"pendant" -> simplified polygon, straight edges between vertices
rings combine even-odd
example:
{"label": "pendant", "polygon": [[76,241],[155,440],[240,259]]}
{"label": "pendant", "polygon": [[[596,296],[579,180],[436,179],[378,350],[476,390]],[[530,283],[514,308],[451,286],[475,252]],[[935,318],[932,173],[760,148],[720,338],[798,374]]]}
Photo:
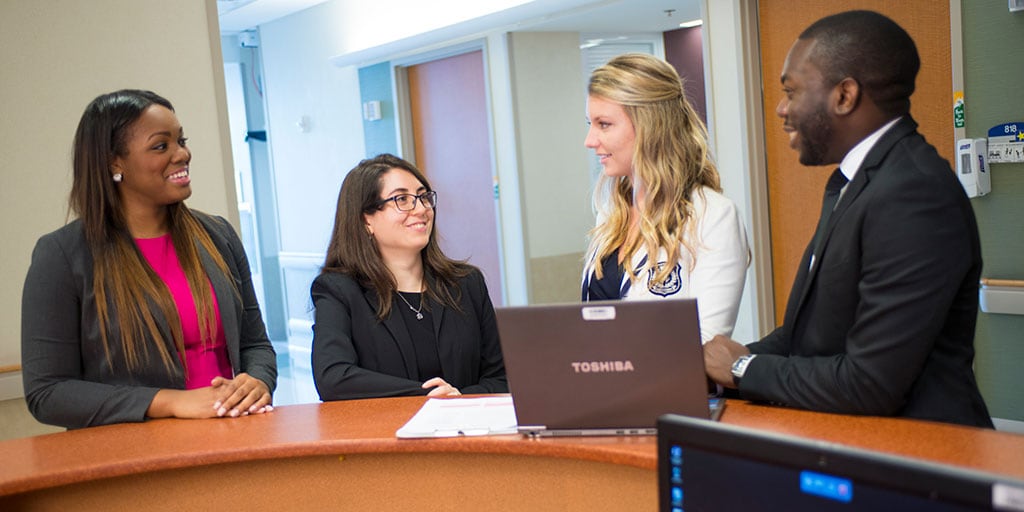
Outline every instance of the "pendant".
{"label": "pendant", "polygon": [[423,318],[423,317],[422,313],[418,312],[416,312],[416,319],[418,320],[422,320]]}

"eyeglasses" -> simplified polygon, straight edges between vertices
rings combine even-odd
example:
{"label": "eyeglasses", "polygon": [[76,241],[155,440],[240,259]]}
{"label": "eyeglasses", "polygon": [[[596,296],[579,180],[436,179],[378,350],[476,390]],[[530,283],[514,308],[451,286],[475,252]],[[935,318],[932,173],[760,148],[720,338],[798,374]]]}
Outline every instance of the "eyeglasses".
{"label": "eyeglasses", "polygon": [[376,205],[376,209],[381,209],[389,202],[393,202],[399,211],[411,211],[415,209],[418,200],[426,208],[435,208],[437,203],[437,192],[432,190],[417,195],[413,194],[401,194],[379,201]]}

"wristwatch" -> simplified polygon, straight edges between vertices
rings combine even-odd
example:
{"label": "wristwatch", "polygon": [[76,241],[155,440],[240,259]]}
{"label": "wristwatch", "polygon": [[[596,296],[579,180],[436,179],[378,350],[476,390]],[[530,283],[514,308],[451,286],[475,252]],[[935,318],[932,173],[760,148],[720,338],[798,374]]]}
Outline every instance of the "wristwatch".
{"label": "wristwatch", "polygon": [[755,354],[746,354],[735,360],[731,367],[731,372],[733,376],[733,382],[737,387],[745,373],[748,366],[755,356]]}

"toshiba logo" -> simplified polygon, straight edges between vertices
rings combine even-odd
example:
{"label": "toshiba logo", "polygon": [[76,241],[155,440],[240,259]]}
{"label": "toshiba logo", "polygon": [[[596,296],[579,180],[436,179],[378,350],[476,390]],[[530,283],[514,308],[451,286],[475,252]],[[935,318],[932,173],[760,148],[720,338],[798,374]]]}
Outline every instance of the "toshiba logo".
{"label": "toshiba logo", "polygon": [[609,372],[629,372],[634,371],[634,367],[631,361],[626,360],[624,361],[602,361],[580,362],[571,362],[572,367],[576,373]]}

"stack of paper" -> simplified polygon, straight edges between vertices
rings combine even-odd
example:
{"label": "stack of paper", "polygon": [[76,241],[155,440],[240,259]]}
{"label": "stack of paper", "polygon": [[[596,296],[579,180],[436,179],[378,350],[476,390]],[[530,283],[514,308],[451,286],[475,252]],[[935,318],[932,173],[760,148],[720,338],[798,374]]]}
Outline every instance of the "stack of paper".
{"label": "stack of paper", "polygon": [[398,438],[421,438],[513,434],[517,432],[516,416],[511,396],[500,397],[429,399],[413,417],[395,433]]}

